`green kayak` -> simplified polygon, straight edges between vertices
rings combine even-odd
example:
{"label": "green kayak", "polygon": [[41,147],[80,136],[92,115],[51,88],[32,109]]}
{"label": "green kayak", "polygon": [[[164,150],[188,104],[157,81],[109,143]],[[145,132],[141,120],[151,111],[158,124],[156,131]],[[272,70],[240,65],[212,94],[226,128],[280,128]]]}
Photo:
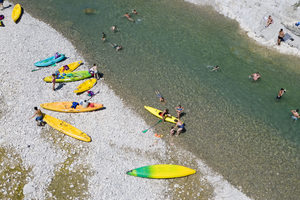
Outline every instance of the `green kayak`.
{"label": "green kayak", "polygon": [[[55,82],[69,82],[82,80],[91,77],[91,74],[87,71],[75,71],[77,72],[65,73],[60,73],[60,74],[56,76]],[[42,79],[46,82],[52,82],[52,76],[49,76]]]}

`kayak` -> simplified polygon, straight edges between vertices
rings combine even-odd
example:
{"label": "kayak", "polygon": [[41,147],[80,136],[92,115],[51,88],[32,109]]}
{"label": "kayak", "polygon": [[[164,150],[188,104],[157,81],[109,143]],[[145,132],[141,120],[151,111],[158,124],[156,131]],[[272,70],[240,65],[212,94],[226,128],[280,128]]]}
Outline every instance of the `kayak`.
{"label": "kayak", "polygon": [[149,178],[163,179],[164,178],[173,178],[182,177],[194,174],[197,172],[194,170],[183,166],[177,165],[160,164],[158,165],[151,165],[138,168],[128,171],[127,174],[130,175],[138,177]]}
{"label": "kayak", "polygon": [[[74,71],[76,72],[64,73],[59,74],[55,81],[56,82],[69,82],[82,80],[91,77],[91,74],[87,71]],[[46,82],[52,82],[52,76],[49,76],[42,79]]]}
{"label": "kayak", "polygon": [[80,130],[65,122],[59,119],[53,117],[49,115],[45,114],[43,120],[47,122],[47,124],[51,126],[53,128],[65,134],[82,141],[89,142],[91,141],[91,138],[86,134]]}
{"label": "kayak", "polygon": [[[144,108],[157,117],[161,119],[162,119],[162,116],[160,116],[160,113],[162,113],[162,111],[149,106],[144,106]],[[179,120],[175,117],[173,116],[169,117],[167,117],[166,116],[165,121],[172,123],[175,123],[176,124],[175,120]]]}
{"label": "kayak", "polygon": [[90,106],[86,107],[88,108],[83,108],[83,106],[81,105],[77,105],[75,109],[73,108],[71,108],[73,104],[73,102],[69,101],[71,102],[58,102],[46,103],[40,104],[41,107],[45,109],[60,112],[66,112],[73,113],[86,112],[98,110],[102,108],[103,108],[103,104],[90,103]]}
{"label": "kayak", "polygon": [[22,11],[22,9],[20,4],[16,4],[13,9],[12,14],[12,18],[14,22],[18,22],[16,21],[20,18]]}
{"label": "kayak", "polygon": [[46,67],[54,64],[61,61],[65,58],[65,55],[63,54],[58,54],[61,55],[57,58],[55,58],[55,56],[50,57],[46,59],[39,61],[33,64],[36,66],[39,67]]}
{"label": "kayak", "polygon": [[[67,65],[63,66],[58,70],[60,73],[67,73],[72,72],[80,66],[83,62],[81,61],[77,61],[72,63],[71,63]],[[65,66],[69,67],[68,68],[67,70],[63,70],[65,69]]]}
{"label": "kayak", "polygon": [[86,91],[90,89],[96,84],[97,80],[96,78],[92,78],[92,79],[87,80],[79,85],[75,91],[74,89],[74,93],[77,93],[78,94]]}

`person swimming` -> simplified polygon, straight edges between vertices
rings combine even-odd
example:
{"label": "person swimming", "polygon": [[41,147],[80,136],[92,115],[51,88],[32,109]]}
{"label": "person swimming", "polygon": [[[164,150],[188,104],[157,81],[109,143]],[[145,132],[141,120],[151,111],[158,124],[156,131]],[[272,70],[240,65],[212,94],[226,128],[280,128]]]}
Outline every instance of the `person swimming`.
{"label": "person swimming", "polygon": [[116,51],[122,50],[124,48],[122,46],[117,44],[111,43],[110,44],[115,50],[116,48]]}
{"label": "person swimming", "polygon": [[249,79],[253,79],[251,80],[256,81],[260,78],[261,78],[261,76],[259,72],[258,72],[251,74],[249,77]]}
{"label": "person swimming", "polygon": [[157,97],[158,97],[160,102],[164,103],[165,101],[164,97],[162,97],[162,96],[158,90],[155,91]]}
{"label": "person swimming", "polygon": [[123,16],[127,18],[129,21],[134,22],[136,21],[132,18],[131,17],[128,13],[125,13]]}

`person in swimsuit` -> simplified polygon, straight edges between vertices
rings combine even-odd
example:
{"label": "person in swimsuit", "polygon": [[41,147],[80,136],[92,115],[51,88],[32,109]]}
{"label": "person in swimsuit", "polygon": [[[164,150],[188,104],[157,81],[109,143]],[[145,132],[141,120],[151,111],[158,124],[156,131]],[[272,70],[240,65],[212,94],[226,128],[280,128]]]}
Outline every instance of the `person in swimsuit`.
{"label": "person in swimsuit", "polygon": [[267,25],[264,27],[267,27],[273,23],[273,20],[270,14],[267,21]]}
{"label": "person in swimsuit", "polygon": [[116,51],[122,50],[122,46],[121,45],[113,44],[115,43],[110,43],[111,46],[116,49]]}
{"label": "person in swimsuit", "polygon": [[217,64],[216,67],[215,65],[211,71],[216,71],[220,70],[220,68]]}
{"label": "person in swimsuit", "polygon": [[53,91],[55,91],[56,75],[57,74],[52,74],[52,81]]}
{"label": "person in swimsuit", "polygon": [[178,128],[176,133],[175,136],[181,135],[179,134],[183,132],[185,128],[183,127],[185,126],[183,122],[178,119],[177,121],[177,119],[173,121],[177,122],[176,123],[176,127]]}
{"label": "person in swimsuit", "polygon": [[134,9],[133,11],[132,9],[132,13],[136,15],[139,13]]}
{"label": "person in swimsuit", "polygon": [[126,12],[123,16],[127,18],[129,21],[134,22],[135,20],[131,18],[131,16],[127,13]]}
{"label": "person in swimsuit", "polygon": [[281,98],[286,91],[284,88],[281,88],[279,91],[277,97],[275,98],[279,100],[280,98],[281,100]]}
{"label": "person in swimsuit", "polygon": [[256,81],[262,76],[258,73],[260,72],[257,72],[252,74],[248,77],[250,78],[254,81]]}
{"label": "person in swimsuit", "polygon": [[165,100],[163,96],[162,98],[162,96],[158,90],[156,90],[155,93],[159,99],[160,102],[165,103]]}
{"label": "person in swimsuit", "polygon": [[37,121],[37,125],[40,126],[46,123],[47,122],[43,121],[44,114],[41,112],[41,110],[36,107],[34,107],[35,112],[34,115],[29,119],[31,119],[36,116],[37,116],[35,120]]}
{"label": "person in swimsuit", "polygon": [[179,106],[175,107],[175,109],[177,113],[177,118],[179,119],[181,115],[181,114],[184,109],[180,104]]}
{"label": "person in swimsuit", "polygon": [[283,29],[280,29],[279,33],[278,38],[277,44],[280,45],[281,41],[284,41],[284,37],[285,35],[283,31]]}
{"label": "person in swimsuit", "polygon": [[167,117],[171,117],[170,113],[169,115],[169,111],[170,110],[166,109],[164,111],[159,113],[160,117],[161,116],[163,120],[164,123],[165,121],[166,116]]}
{"label": "person in swimsuit", "polygon": [[292,119],[297,120],[298,120],[299,117],[300,119],[299,110],[300,109],[295,109],[297,110],[291,110],[292,114],[291,118],[292,116]]}
{"label": "person in swimsuit", "polygon": [[102,38],[101,38],[104,43],[106,40],[106,35],[103,31],[102,33]]}
{"label": "person in swimsuit", "polygon": [[111,30],[113,33],[118,32],[117,26],[115,25],[114,24],[111,28]]}

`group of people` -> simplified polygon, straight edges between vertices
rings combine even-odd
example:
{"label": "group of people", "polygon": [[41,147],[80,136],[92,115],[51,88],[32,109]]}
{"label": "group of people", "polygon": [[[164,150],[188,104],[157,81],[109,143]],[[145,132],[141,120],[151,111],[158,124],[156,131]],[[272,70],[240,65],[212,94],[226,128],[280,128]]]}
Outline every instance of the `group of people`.
{"label": "group of people", "polygon": [[[182,116],[184,109],[185,108],[180,105],[179,105],[175,108],[177,115],[177,119],[173,120],[176,122],[176,125],[171,127],[170,134],[172,137],[173,135],[177,136],[181,133],[185,131],[185,125],[180,119],[181,115]],[[163,122],[169,117],[173,117],[170,114],[168,109],[164,109],[163,111],[158,114],[162,117]],[[155,93],[157,97],[158,97],[160,102],[165,103],[166,103],[165,99],[160,93],[157,89],[155,92]],[[176,129],[177,127],[177,131]]]}
{"label": "group of people", "polygon": [[[123,47],[122,46],[115,43],[109,42],[110,46],[114,48],[117,51],[119,51],[123,49]],[[126,13],[122,16],[126,17],[129,21],[134,22],[136,21],[131,17],[132,16],[128,13]],[[119,30],[116,25],[114,25],[110,28],[113,33],[115,33],[119,31]],[[101,40],[104,42],[107,41],[106,35],[103,31],[102,34]],[[135,15],[137,15],[138,14],[136,10],[134,8],[131,13]]]}

